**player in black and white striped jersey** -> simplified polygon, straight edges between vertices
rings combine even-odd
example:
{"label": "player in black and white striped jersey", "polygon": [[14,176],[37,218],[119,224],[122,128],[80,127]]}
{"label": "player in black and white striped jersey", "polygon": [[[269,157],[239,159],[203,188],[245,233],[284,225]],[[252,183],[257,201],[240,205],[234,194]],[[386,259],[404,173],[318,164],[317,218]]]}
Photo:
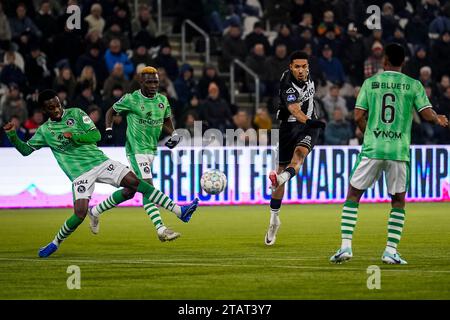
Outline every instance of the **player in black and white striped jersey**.
{"label": "player in black and white striped jersey", "polygon": [[284,192],[284,184],[297,174],[305,159],[315,145],[319,134],[319,130],[325,128],[325,123],[317,119],[314,106],[314,98],[315,90],[314,83],[310,77],[309,72],[309,68],[308,57],[306,53],[300,51],[296,51],[291,54],[289,69],[284,72],[281,78],[280,83],[279,95],[280,103],[277,114],[277,119],[281,121],[280,126],[278,152],[278,166],[277,171],[272,171],[269,175],[272,185],[272,196],[270,206],[271,215],[269,228],[265,238],[265,245],[274,245],[278,229],[280,225],[279,213]]}

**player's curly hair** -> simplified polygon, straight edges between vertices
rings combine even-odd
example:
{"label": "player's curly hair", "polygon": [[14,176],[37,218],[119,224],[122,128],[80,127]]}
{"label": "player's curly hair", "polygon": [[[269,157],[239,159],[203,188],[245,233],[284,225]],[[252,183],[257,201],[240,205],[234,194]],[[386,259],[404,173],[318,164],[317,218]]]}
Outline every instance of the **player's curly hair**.
{"label": "player's curly hair", "polygon": [[38,103],[39,107],[43,107],[45,102],[56,97],[57,97],[57,93],[53,90],[49,89],[46,89],[39,93],[38,99]]}

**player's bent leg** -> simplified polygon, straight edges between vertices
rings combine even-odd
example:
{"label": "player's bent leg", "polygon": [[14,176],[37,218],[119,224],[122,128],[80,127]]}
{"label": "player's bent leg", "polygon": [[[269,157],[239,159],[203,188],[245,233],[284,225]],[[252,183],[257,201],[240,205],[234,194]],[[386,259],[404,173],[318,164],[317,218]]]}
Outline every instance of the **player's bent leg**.
{"label": "player's bent leg", "polygon": [[[282,201],[284,194],[284,184],[273,190],[270,205],[270,220],[268,229],[266,233],[264,241],[266,245],[270,246],[275,244],[276,238],[277,233],[281,224],[281,222],[279,217],[279,213]],[[285,169],[285,165],[280,165],[277,170],[279,174]]]}
{"label": "player's bent leg", "polygon": [[89,199],[79,199],[75,201],[74,208],[74,214],[69,218],[65,222],[62,226],[59,231],[56,235],[53,241],[46,246],[40,249],[38,254],[40,258],[45,258],[49,256],[55,252],[63,241],[74,232],[77,228],[83,221],[86,216],[88,208]]}
{"label": "player's bent leg", "polygon": [[310,150],[304,146],[297,146],[294,151],[293,156],[289,165],[285,168],[283,172],[274,175],[274,172],[271,172],[269,176],[272,184],[272,189],[275,189],[284,184],[298,174],[299,170],[308,154],[309,154]]}
{"label": "player's bent leg", "polygon": [[352,238],[354,230],[356,226],[359,203],[361,197],[365,191],[357,189],[350,185],[348,191],[347,198],[343,206],[341,217],[341,246],[334,255],[330,256],[330,262],[337,263],[341,263],[349,260],[353,257],[352,248]]}
{"label": "player's bent leg", "polygon": [[382,256],[382,262],[389,264],[407,264],[407,261],[403,259],[397,249],[399,242],[400,242],[403,230],[405,218],[405,203],[406,191],[401,193],[397,193],[392,196],[392,207],[389,218],[388,223],[388,237],[386,247],[384,252]]}
{"label": "player's bent leg", "polygon": [[170,198],[160,191],[151,185],[144,181],[139,179],[135,174],[130,171],[123,178],[120,183],[121,186],[126,187],[141,193],[148,199],[153,203],[155,203],[174,213],[184,222],[188,222],[193,214],[197,208],[199,199],[197,197],[191,204],[184,206],[180,206],[173,202]]}

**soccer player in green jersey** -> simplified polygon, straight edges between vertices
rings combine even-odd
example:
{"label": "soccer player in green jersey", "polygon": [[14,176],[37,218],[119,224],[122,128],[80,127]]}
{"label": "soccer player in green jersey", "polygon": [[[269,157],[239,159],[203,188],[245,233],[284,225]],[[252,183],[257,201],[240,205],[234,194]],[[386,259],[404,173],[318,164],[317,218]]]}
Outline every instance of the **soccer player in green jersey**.
{"label": "soccer player in green jersey", "polygon": [[77,108],[63,109],[55,91],[45,90],[39,94],[38,104],[50,118],[40,126],[32,138],[25,143],[17,136],[14,124],[10,122],[3,127],[10,141],[23,156],[27,156],[36,150],[46,146],[50,147],[59,165],[72,182],[72,187],[74,202],[74,213],[62,226],[52,242],[39,250],[39,257],[47,257],[57,250],[60,245],[83,221],[87,213],[89,205],[89,200],[94,190],[96,182],[109,184],[117,187],[121,186],[132,192],[141,192],[144,198],[148,199],[177,214],[183,221],[187,222],[197,207],[198,199],[195,199],[191,205],[181,207],[176,204],[168,197],[148,183],[139,178],[127,167],[121,163],[110,159],[96,146],[96,142],[100,140],[101,136],[91,119],[82,110]]}
{"label": "soccer player in green jersey", "polygon": [[[166,97],[158,93],[159,81],[157,69],[152,67],[144,67],[140,73],[140,83],[141,89],[125,95],[106,112],[106,134],[109,141],[113,139],[112,130],[113,116],[118,113],[126,116],[127,121],[126,144],[126,153],[133,172],[140,178],[152,185],[151,166],[155,156],[160,135],[163,128],[172,135],[165,145],[172,149],[180,142],[180,136],[176,134],[171,118],[171,108]],[[115,192],[104,201],[91,209],[89,214],[91,231],[96,235],[99,230],[99,215],[125,201],[134,197],[135,192],[125,188]],[[158,210],[154,202],[144,198],[143,202],[144,208],[156,228],[158,237],[162,242],[173,240],[179,237],[180,233],[173,231],[165,226]]]}
{"label": "soccer player in green jersey", "polygon": [[407,264],[397,251],[397,247],[400,241],[405,219],[405,198],[409,181],[410,142],[411,128],[414,110],[420,113],[423,119],[444,127],[448,127],[448,119],[442,115],[438,115],[434,112],[421,83],[401,73],[401,69],[404,62],[405,52],[402,46],[393,43],[386,46],[384,57],[384,71],[365,80],[356,101],[355,112],[355,120],[359,128],[364,134],[364,140],[360,154],[350,176],[350,182],[348,194],[343,207],[341,222],[341,235],[342,241],[341,248],[330,258],[331,262],[340,263],[352,258],[352,235],[356,225],[359,202],[366,189],[373,185],[384,172],[392,206],[388,223],[388,236],[386,248],[382,256],[382,262],[390,264]]}

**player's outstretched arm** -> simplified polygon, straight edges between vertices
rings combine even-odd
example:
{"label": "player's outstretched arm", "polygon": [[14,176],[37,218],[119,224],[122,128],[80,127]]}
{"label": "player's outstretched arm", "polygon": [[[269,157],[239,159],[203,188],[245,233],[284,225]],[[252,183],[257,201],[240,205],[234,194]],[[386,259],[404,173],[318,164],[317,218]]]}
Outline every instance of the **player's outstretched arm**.
{"label": "player's outstretched arm", "polygon": [[7,122],[3,127],[6,133],[9,140],[13,145],[23,156],[27,156],[31,154],[34,150],[34,149],[20,139],[17,135],[15,125],[11,122]]}
{"label": "player's outstretched arm", "polygon": [[420,110],[420,115],[427,121],[439,125],[443,127],[448,127],[449,123],[447,117],[444,115],[439,115],[430,107],[426,108],[421,111]]}
{"label": "player's outstretched arm", "polygon": [[117,113],[116,112],[111,106],[106,113],[105,118],[105,124],[106,130],[105,128],[106,138],[106,143],[108,144],[112,144],[113,142],[113,130],[112,128],[114,117]]}
{"label": "player's outstretched arm", "polygon": [[355,108],[354,111],[354,118],[357,125],[363,134],[364,133],[367,125],[367,122],[366,117],[367,111],[359,108]]}
{"label": "player's outstretched arm", "polygon": [[66,139],[70,139],[74,141],[75,143],[80,144],[90,144],[95,143],[101,140],[101,135],[98,129],[94,129],[82,134],[73,135],[73,134],[69,132],[66,132],[63,134]]}
{"label": "player's outstretched arm", "polygon": [[168,148],[172,149],[173,148],[180,142],[182,137],[177,134],[174,128],[174,126],[171,117],[168,117],[164,119],[163,129],[168,133],[171,135],[171,136],[167,142],[165,144]]}

